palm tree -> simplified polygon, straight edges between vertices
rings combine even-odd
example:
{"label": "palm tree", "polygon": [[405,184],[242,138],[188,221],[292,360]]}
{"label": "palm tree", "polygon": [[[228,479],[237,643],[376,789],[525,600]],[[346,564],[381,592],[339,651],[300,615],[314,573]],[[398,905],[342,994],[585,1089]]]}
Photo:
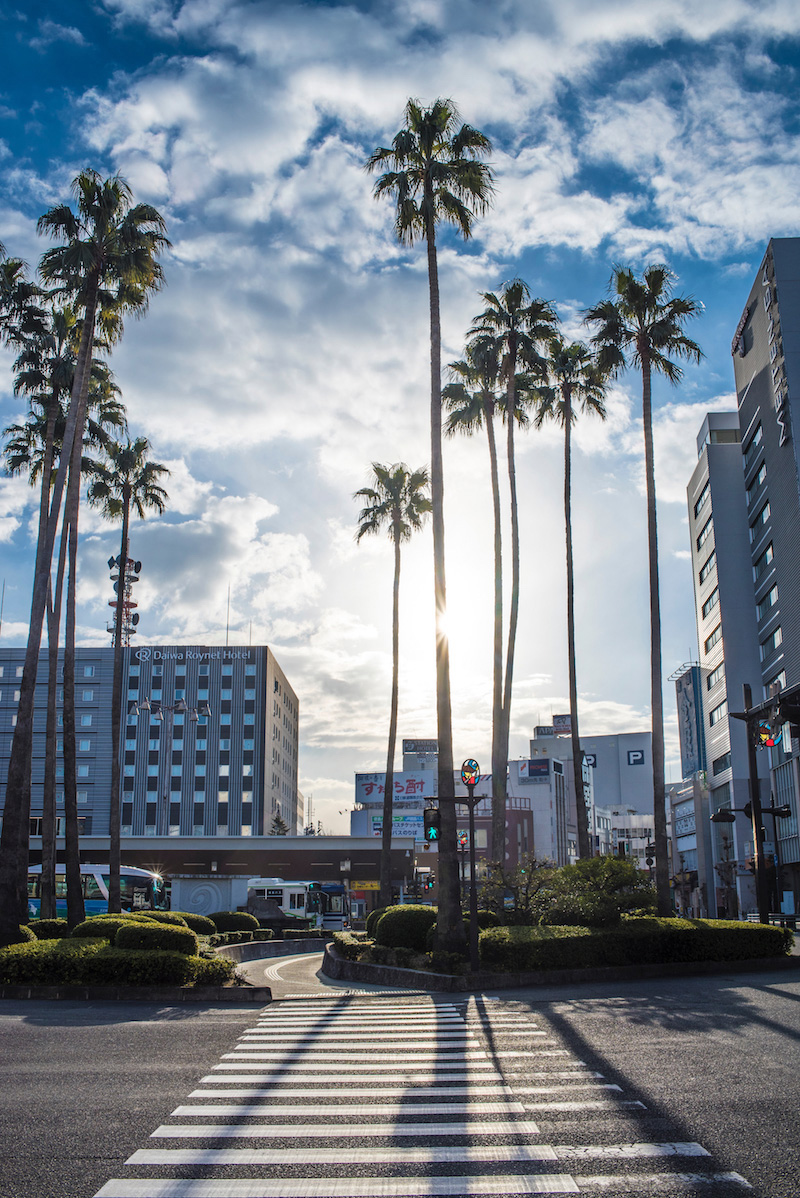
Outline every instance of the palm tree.
{"label": "palm tree", "polygon": [[500,776],[500,749],[503,733],[503,612],[502,531],[498,461],[494,425],[494,418],[498,405],[498,390],[500,378],[500,360],[497,346],[492,340],[484,338],[475,340],[466,347],[465,359],[450,364],[449,371],[454,380],[443,389],[443,399],[449,414],[445,428],[446,435],[452,436],[459,432],[469,435],[483,427],[486,431],[489,454],[494,526],[494,583],[492,745],[491,758],[493,779]]}
{"label": "palm tree", "polygon": [[118,583],[114,625],[114,659],[112,705],[112,773],[109,822],[110,844],[109,889],[109,912],[121,911],[120,881],[121,848],[120,837],[120,803],[119,756],[121,717],[122,655],[123,640],[122,631],[129,544],[129,520],[132,506],[140,518],[144,518],[147,510],[163,512],[169,495],[159,482],[170,473],[164,465],[148,460],[149,444],[146,438],[139,437],[124,444],[113,442],[107,448],[108,464],[96,463],[91,467],[93,476],[88,493],[90,503],[100,507],[108,518],[122,520]]}
{"label": "palm tree", "polygon": [[549,342],[547,365],[551,384],[536,388],[538,408],[534,423],[540,428],[546,419],[553,419],[564,428],[565,439],[564,458],[564,499],[566,550],[569,695],[574,784],[577,813],[578,851],[581,858],[594,856],[589,831],[583,780],[583,754],[581,750],[578,719],[575,638],[573,549],[571,505],[571,433],[579,412],[593,412],[604,420],[606,416],[604,403],[605,387],[604,380],[588,348],[581,342],[568,344],[559,336],[553,336]]}
{"label": "palm tree", "polygon": [[365,505],[359,513],[356,540],[360,541],[363,536],[387,531],[394,547],[393,617],[392,630],[392,685],[389,732],[384,792],[379,906],[389,906],[392,901],[391,843],[393,818],[394,768],[398,711],[399,649],[399,603],[401,544],[410,539],[414,531],[419,530],[432,506],[428,495],[429,479],[427,470],[423,467],[411,472],[403,462],[388,467],[373,461],[372,466],[372,484],[357,491],[353,498],[365,500]]}
{"label": "palm tree", "polygon": [[387,195],[395,200],[395,229],[399,242],[410,245],[424,238],[427,250],[430,318],[431,428],[431,488],[434,561],[438,759],[438,792],[441,808],[441,838],[439,852],[439,889],[438,944],[444,949],[463,952],[466,942],[459,895],[448,643],[444,627],[446,610],[441,409],[441,338],[436,229],[441,220],[453,225],[465,239],[470,238],[475,215],[485,212],[493,195],[492,170],[481,158],[491,151],[491,144],[484,134],[459,120],[458,110],[450,99],[438,99],[427,109],[411,98],[405,107],[405,124],[394,138],[391,147],[377,147],[366,163],[367,171],[384,170],[373,187],[376,198]]}
{"label": "palm tree", "polygon": [[673,358],[699,362],[703,356],[700,347],[683,333],[684,322],[700,313],[701,307],[692,297],[672,295],[675,277],[666,265],[650,264],[638,279],[630,268],[618,266],[614,268],[609,287],[612,298],[600,302],[585,313],[585,322],[597,330],[591,341],[597,349],[598,365],[605,374],[616,375],[631,367],[641,370],[647,504],[651,633],[651,698],[654,807],[654,827],[656,850],[656,884],[659,914],[668,915],[671,909],[667,852],[665,794],[661,635],[656,508],[651,399],[651,378],[653,372],[660,374],[675,386],[682,377],[682,371]]}
{"label": "palm tree", "polygon": [[[14,365],[18,372],[14,390],[30,392],[30,412],[27,422],[6,427],[4,453],[8,474],[27,473],[32,487],[40,480],[39,545],[45,520],[54,465],[59,459],[66,417],[61,395],[68,391],[75,358],[68,345],[57,346],[56,352],[43,369],[31,343]],[[56,764],[59,626],[68,545],[74,541],[63,526],[54,590],[48,595],[48,688],[45,765],[43,796],[42,875],[42,916],[55,915]],[[66,856],[68,865],[67,904],[70,921],[75,924],[84,918],[79,866],[77,791],[74,770],[74,693],[64,692],[63,723]],[[93,360],[84,444],[97,448],[108,443],[108,430],[126,426],[125,410],[118,397],[119,391],[105,362]],[[68,581],[68,617],[74,626],[76,595],[75,564],[73,560]],[[62,327],[71,328],[68,320]]]}
{"label": "palm tree", "polygon": [[[28,780],[32,745],[34,691],[55,539],[66,478],[75,446],[81,447],[86,415],[90,370],[97,327],[103,327],[111,339],[121,336],[124,313],[144,314],[150,294],[162,285],[163,273],[157,258],[168,245],[161,215],[149,205],[133,205],[130,189],[119,176],[103,181],[97,172],[85,169],[72,184],[78,212],[63,204],[42,215],[38,230],[64,238],[64,243],[45,252],[40,263],[41,277],[71,301],[82,319],[81,337],[64,433],[62,453],[53,487],[43,545],[37,551],[28,639],[15,729],[9,764],[0,851],[0,944],[10,939],[21,918],[26,918],[27,843],[30,800]],[[65,511],[68,524],[77,523],[80,471],[78,461]],[[65,668],[64,692],[75,685]],[[79,874],[72,880],[79,886]]]}
{"label": "palm tree", "polygon": [[472,323],[471,331],[475,340],[492,346],[500,362],[500,378],[505,381],[506,391],[501,405],[507,432],[507,460],[510,494],[512,575],[503,695],[501,729],[492,763],[492,855],[502,865],[504,861],[507,777],[514,662],[519,603],[519,528],[516,483],[514,426],[527,424],[526,408],[530,402],[527,392],[517,387],[518,370],[523,367],[531,376],[540,375],[544,368],[538,345],[552,334],[557,317],[548,301],[531,298],[527,285],[519,278],[503,285],[499,296],[490,292],[482,293],[487,307]]}

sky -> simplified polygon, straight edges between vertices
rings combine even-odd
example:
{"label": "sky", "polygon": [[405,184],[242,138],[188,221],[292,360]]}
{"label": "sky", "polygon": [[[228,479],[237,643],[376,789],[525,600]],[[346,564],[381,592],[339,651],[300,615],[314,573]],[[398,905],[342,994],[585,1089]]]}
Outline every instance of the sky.
{"label": "sky", "polygon": [[[355,540],[358,489],[369,482],[370,462],[427,465],[430,452],[427,276],[424,252],[396,243],[391,203],[374,199],[363,161],[401,128],[406,99],[448,97],[491,140],[496,199],[467,244],[444,228],[439,235],[443,362],[461,358],[470,321],[485,307],[481,295],[518,276],[556,308],[569,338],[586,338],[581,313],[605,296],[613,264],[667,263],[704,312],[687,330],[705,350],[677,388],[657,380],[654,396],[668,780],[680,777],[672,670],[698,655],[685,495],[704,414],[735,407],[730,341],[770,237],[796,236],[800,219],[800,21],[795,0],[497,0],[368,0],[295,3],[276,0],[30,0],[0,12],[0,241],[34,267],[48,242],[36,234],[38,216],[69,198],[71,180],[86,166],[127,179],[136,197],[164,214],[172,246],[163,261],[166,283],[142,321],[130,320],[111,360],[135,436],[145,436],[170,473],[168,511],[132,525],[131,554],[142,561],[137,643],[224,643],[230,586],[229,644],[269,643],[300,698],[300,787],[328,831],[346,831],[355,772],[384,768],[390,697],[392,547],[387,537]],[[649,725],[649,618],[640,380],[631,372],[610,386],[605,423],[587,416],[576,429],[572,472],[580,729],[589,734],[642,730]],[[533,726],[567,709],[562,433],[553,427],[520,435],[517,462],[521,531],[521,597],[510,751],[526,757]],[[446,534],[455,757],[489,761],[491,708],[491,501],[485,439],[448,440],[445,447]],[[403,549],[399,736],[435,737],[432,545],[429,527]],[[0,645],[24,644],[30,599],[35,496],[25,479],[0,478],[0,571],[6,588]],[[108,644],[109,555],[117,552],[119,529],[88,509],[81,516],[78,635],[81,644]],[[14,393],[10,353],[0,353],[0,414],[3,426],[26,415]]]}

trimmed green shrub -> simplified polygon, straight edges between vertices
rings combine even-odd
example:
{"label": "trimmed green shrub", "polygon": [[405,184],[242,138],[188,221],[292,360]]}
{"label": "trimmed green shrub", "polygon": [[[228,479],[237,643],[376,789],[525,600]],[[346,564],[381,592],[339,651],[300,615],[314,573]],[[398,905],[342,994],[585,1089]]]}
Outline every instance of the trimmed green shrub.
{"label": "trimmed green shrub", "polygon": [[305,929],[285,928],[281,931],[283,940],[293,940],[316,939],[324,937],[325,933],[323,929],[309,928]]}
{"label": "trimmed green shrub", "polygon": [[541,915],[541,923],[558,926],[609,927],[618,924],[623,914],[644,908],[655,911],[655,892],[647,876],[640,871],[634,862],[614,856],[603,856],[579,861],[555,871],[540,897],[547,901]]}
{"label": "trimmed green shrub", "polygon": [[377,923],[388,908],[386,907],[379,907],[367,915],[365,925],[365,930],[369,939],[374,939],[376,930]]}
{"label": "trimmed green shrub", "polygon": [[466,961],[460,954],[441,950],[435,950],[429,954],[429,968],[434,972],[450,975],[459,975],[464,974],[466,967]]}
{"label": "trimmed green shrub", "polygon": [[232,931],[228,932],[215,933],[209,937],[209,943],[212,948],[249,942],[253,941],[255,934],[251,931]]}
{"label": "trimmed green shrub", "polygon": [[36,941],[37,937],[28,925],[19,925],[18,931],[13,932],[7,940],[0,947],[7,945],[23,944]]}
{"label": "trimmed green shrub", "polygon": [[191,956],[198,955],[198,937],[189,927],[155,923],[149,921],[121,927],[114,938],[114,946],[120,949],[176,952]]}
{"label": "trimmed green shrub", "polygon": [[217,932],[254,931],[259,928],[258,920],[252,915],[246,912],[221,911],[212,913],[208,916],[214,924]]}
{"label": "trimmed green shrub", "polygon": [[51,918],[49,919],[41,919],[30,922],[29,927],[36,937],[41,940],[50,939],[58,939],[70,936],[67,920],[62,918]]}
{"label": "trimmed green shrub", "polygon": [[91,917],[76,926],[71,933],[72,936],[81,939],[86,938],[103,937],[113,944],[117,933],[119,929],[132,923],[139,923],[147,922],[144,916],[123,914],[115,915],[104,914]]}
{"label": "trimmed green shrub", "polygon": [[158,911],[147,911],[142,913],[148,920],[179,927],[188,927],[189,925],[183,916],[176,912]]}
{"label": "trimmed green shrub", "polygon": [[275,938],[275,934],[273,930],[269,928],[265,928],[261,927],[253,933],[253,940],[263,942],[271,941]]}
{"label": "trimmed green shrub", "polygon": [[346,931],[333,933],[333,942],[342,956],[349,960],[359,960],[364,956],[370,946],[365,943],[360,933],[354,933]]}
{"label": "trimmed green shrub", "polygon": [[[485,909],[479,909],[477,912],[477,921],[479,929],[502,926],[503,922],[499,915],[493,911]],[[469,926],[470,918],[470,913],[468,909],[462,912],[465,925]]]}
{"label": "trimmed green shrub", "polygon": [[0,951],[0,984],[87,985],[222,985],[235,976],[235,964],[222,958],[207,960],[178,952],[125,950],[110,946],[106,940],[98,938],[88,939],[65,938],[58,940],[44,940],[15,945]]}
{"label": "trimmed green shrub", "polygon": [[585,927],[563,926],[518,927],[489,929],[480,935],[481,963],[486,968],[503,972],[512,972],[678,962],[733,961],[786,955],[792,943],[792,934],[787,929],[734,921],[667,919],[653,917],[640,919],[627,918],[615,928],[593,930]]}
{"label": "trimmed green shrub", "polygon": [[171,914],[180,916],[188,927],[194,931],[199,935],[211,935],[215,933],[216,927],[212,920],[206,916],[189,912],[171,912]]}
{"label": "trimmed green shrub", "polygon": [[429,929],[436,920],[437,914],[436,908],[422,905],[408,904],[389,907],[377,922],[374,938],[377,943],[391,948],[404,947],[424,951],[426,947],[426,936]]}

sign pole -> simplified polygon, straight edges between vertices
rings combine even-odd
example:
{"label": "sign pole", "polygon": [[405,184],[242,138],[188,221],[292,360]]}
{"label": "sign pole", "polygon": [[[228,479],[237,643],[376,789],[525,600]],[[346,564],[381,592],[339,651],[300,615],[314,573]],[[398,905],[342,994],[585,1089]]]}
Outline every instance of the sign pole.
{"label": "sign pole", "polygon": [[480,965],[479,958],[476,862],[475,829],[474,810],[476,801],[474,791],[479,778],[479,764],[473,759],[469,759],[462,764],[461,778],[468,791],[469,821],[470,863],[470,971],[477,974]]}

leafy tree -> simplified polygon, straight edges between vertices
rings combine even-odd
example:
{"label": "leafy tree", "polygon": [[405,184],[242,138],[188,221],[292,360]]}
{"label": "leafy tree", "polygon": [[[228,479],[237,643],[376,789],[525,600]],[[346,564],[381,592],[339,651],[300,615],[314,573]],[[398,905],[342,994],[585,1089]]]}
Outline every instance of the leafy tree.
{"label": "leafy tree", "polygon": [[[44,541],[37,553],[26,654],[9,766],[0,850],[0,940],[10,935],[26,912],[27,848],[30,801],[29,777],[32,742],[34,690],[56,532],[67,474],[75,453],[80,456],[96,330],[102,326],[110,339],[121,337],[123,316],[129,312],[144,313],[151,293],[162,285],[162,270],[157,258],[168,245],[161,215],[149,205],[134,205],[129,187],[119,176],[103,181],[96,171],[84,170],[73,183],[77,212],[62,204],[41,216],[39,230],[64,239],[62,244],[45,252],[40,263],[41,278],[72,303],[81,317],[81,338],[64,432],[61,458],[53,486]],[[80,460],[74,462],[66,508],[67,525],[77,527],[80,475]],[[66,867],[76,893],[80,886],[76,846]],[[74,689],[74,668],[69,675],[65,661],[64,691]]]}
{"label": "leafy tree", "polygon": [[[124,443],[114,441],[107,446],[107,462],[94,462],[91,466],[92,477],[88,492],[89,503],[101,508],[108,519],[121,519],[121,536],[113,644],[114,652],[112,707],[112,762],[119,762],[121,716],[123,607],[128,566],[130,516],[132,507],[140,518],[144,518],[148,510],[162,513],[169,495],[159,482],[170,473],[164,465],[148,460],[149,443],[145,437],[138,437],[133,442],[129,439]],[[120,787],[119,770],[112,770],[109,823],[110,843],[109,878],[109,912],[119,913],[121,909],[120,880],[121,851],[120,834]]]}
{"label": "leafy tree", "polygon": [[580,745],[578,717],[575,636],[573,546],[571,504],[571,432],[579,412],[593,412],[604,420],[606,415],[604,404],[605,382],[588,348],[580,342],[568,344],[559,336],[554,336],[548,344],[547,367],[550,384],[536,388],[538,408],[535,420],[537,427],[541,427],[545,420],[554,420],[563,427],[565,436],[564,461],[564,498],[566,553],[569,694],[574,784],[577,812],[578,848],[581,859],[593,856],[584,792],[583,775],[583,755]]}
{"label": "leafy tree", "polygon": [[505,396],[501,403],[507,436],[507,460],[510,494],[512,573],[500,736],[493,740],[492,773],[492,853],[495,858],[503,860],[505,849],[505,818],[510,725],[514,662],[519,605],[520,550],[514,436],[515,426],[527,424],[526,410],[530,402],[527,391],[518,387],[518,372],[522,367],[533,377],[540,377],[544,364],[538,347],[552,334],[557,318],[552,306],[542,299],[532,299],[527,285],[519,278],[504,284],[499,296],[491,292],[482,293],[487,308],[472,322],[473,343],[485,353],[491,350],[500,362],[500,378],[505,384]]}
{"label": "leafy tree", "polygon": [[687,337],[683,330],[686,321],[700,313],[701,307],[692,297],[672,295],[675,277],[666,265],[654,264],[646,267],[639,279],[628,267],[615,266],[610,283],[611,296],[585,312],[585,322],[596,330],[591,342],[596,348],[598,365],[603,372],[613,376],[631,367],[641,371],[647,506],[651,640],[651,697],[655,843],[656,847],[656,884],[659,914],[667,916],[671,912],[666,825],[660,599],[659,588],[655,478],[652,424],[651,384],[653,372],[662,375],[675,386],[683,376],[675,358],[699,362],[703,355],[699,345]]}
{"label": "leafy tree", "polygon": [[482,160],[492,149],[487,136],[466,124],[459,124],[459,114],[451,99],[438,99],[428,108],[409,98],[405,110],[405,125],[394,137],[391,147],[377,147],[365,164],[368,171],[382,170],[373,188],[376,199],[385,195],[395,199],[395,232],[400,243],[412,245],[422,238],[427,248],[430,317],[431,425],[431,489],[434,554],[434,590],[436,621],[436,669],[438,749],[438,792],[442,811],[439,856],[440,875],[438,933],[440,949],[462,951],[467,943],[460,907],[457,851],[448,641],[444,630],[446,607],[441,409],[441,334],[436,229],[441,221],[452,224],[465,239],[470,238],[475,215],[486,211],[493,193],[491,168]]}
{"label": "leafy tree", "polygon": [[533,854],[525,854],[515,867],[507,868],[504,862],[495,861],[489,863],[486,878],[479,897],[481,906],[496,913],[507,924],[532,925],[538,923],[547,907],[549,894],[556,868],[552,861],[538,858]]}
{"label": "leafy tree", "polygon": [[359,513],[356,540],[360,541],[365,536],[387,531],[394,548],[393,612],[392,633],[392,685],[389,732],[384,792],[379,905],[388,905],[392,900],[391,842],[392,834],[394,782],[393,778],[398,714],[399,644],[399,598],[402,543],[409,540],[414,532],[420,529],[432,505],[428,496],[429,478],[425,467],[411,472],[403,462],[388,467],[373,461],[371,485],[358,490],[353,498],[365,500],[366,505]]}
{"label": "leafy tree", "polygon": [[582,860],[555,871],[548,889],[548,902],[541,921],[546,924],[596,927],[617,925],[624,913],[652,909],[655,905],[655,893],[647,875],[639,870],[634,862],[614,856],[602,856]]}

